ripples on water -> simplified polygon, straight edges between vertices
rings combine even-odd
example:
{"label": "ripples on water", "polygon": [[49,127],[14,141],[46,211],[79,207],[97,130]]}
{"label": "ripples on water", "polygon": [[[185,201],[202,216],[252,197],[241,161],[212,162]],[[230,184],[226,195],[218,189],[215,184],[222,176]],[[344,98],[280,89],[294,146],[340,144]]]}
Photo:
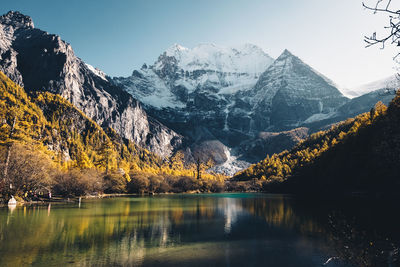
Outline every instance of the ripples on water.
{"label": "ripples on water", "polygon": [[390,266],[396,266],[399,232],[397,228],[399,221],[390,205],[361,200],[348,200],[344,203],[313,201],[301,201],[278,195],[248,194],[206,194],[204,195],[178,195],[108,199],[84,201],[80,207],[76,204],[40,206],[25,206],[12,209],[0,208],[0,266],[55,266],[245,266],[321,266],[331,258],[327,266]]}

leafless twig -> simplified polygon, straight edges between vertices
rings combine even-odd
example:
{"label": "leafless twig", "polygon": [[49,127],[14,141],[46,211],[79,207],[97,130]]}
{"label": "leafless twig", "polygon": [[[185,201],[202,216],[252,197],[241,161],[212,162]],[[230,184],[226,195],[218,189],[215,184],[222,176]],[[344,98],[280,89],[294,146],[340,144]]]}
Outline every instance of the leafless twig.
{"label": "leafless twig", "polygon": [[[362,4],[365,9],[373,11],[374,14],[379,13],[384,13],[388,15],[389,25],[383,28],[391,31],[387,33],[381,37],[377,37],[377,33],[375,32],[370,36],[365,36],[364,40],[366,43],[366,47],[374,46],[375,45],[380,44],[383,50],[387,44],[398,46],[400,46],[400,10],[395,10],[391,5],[393,0],[377,0],[376,5],[374,6],[369,6],[363,2]],[[395,60],[400,56],[400,52],[392,58]]]}

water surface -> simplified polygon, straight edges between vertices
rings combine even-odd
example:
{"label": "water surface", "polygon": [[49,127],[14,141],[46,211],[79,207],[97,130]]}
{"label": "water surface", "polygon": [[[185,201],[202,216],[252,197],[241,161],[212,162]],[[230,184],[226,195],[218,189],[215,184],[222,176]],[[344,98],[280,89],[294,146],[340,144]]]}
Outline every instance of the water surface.
{"label": "water surface", "polygon": [[[399,222],[392,217],[391,222],[381,219],[388,212],[380,206],[360,201],[353,201],[345,203],[312,201],[301,201],[286,196],[258,194],[207,194],[203,195],[174,195],[88,200],[81,203],[49,205],[45,206],[25,206],[14,209],[0,208],[0,266],[308,266],[322,266],[329,258],[334,257],[326,266],[360,266],[380,261],[384,264],[391,260],[398,236],[394,232]],[[374,256],[375,250],[385,252],[380,256]],[[382,231],[377,231],[378,226]],[[382,225],[386,221],[387,225]]]}

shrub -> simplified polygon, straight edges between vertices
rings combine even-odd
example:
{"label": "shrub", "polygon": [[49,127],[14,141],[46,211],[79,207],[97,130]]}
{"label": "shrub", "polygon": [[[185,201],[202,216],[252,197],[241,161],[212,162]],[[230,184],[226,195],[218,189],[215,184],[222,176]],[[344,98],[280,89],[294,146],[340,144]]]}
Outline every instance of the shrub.
{"label": "shrub", "polygon": [[115,173],[108,174],[104,176],[104,192],[107,193],[125,193],[127,190],[127,180],[123,174],[115,172]]}
{"label": "shrub", "polygon": [[139,173],[133,173],[130,175],[131,181],[128,183],[127,188],[128,192],[131,193],[144,193],[148,188],[150,183],[148,178],[146,175]]}
{"label": "shrub", "polygon": [[212,180],[211,182],[210,191],[216,193],[218,193],[224,191],[224,183],[220,181]]}
{"label": "shrub", "polygon": [[199,189],[199,185],[196,179],[191,177],[184,176],[179,178],[173,183],[173,191],[178,193],[181,192],[193,191],[194,190]]}
{"label": "shrub", "polygon": [[5,159],[7,154],[9,153],[9,162],[7,168],[7,176],[0,186],[1,186],[3,198],[8,199],[12,195],[26,198],[30,194],[32,194],[38,191],[42,191],[49,190],[53,182],[52,177],[55,169],[50,158],[45,154],[39,150],[35,150],[31,147],[17,143],[10,145],[9,149],[5,146],[1,147],[0,152],[3,158],[1,162],[3,162],[0,166],[1,173],[4,174],[4,169],[6,168]]}
{"label": "shrub", "polygon": [[102,192],[103,188],[103,180],[100,174],[96,170],[92,169],[80,170],[76,169],[72,169],[67,172],[61,172],[55,176],[55,184],[53,188],[55,193],[64,196],[81,196],[86,194]]}

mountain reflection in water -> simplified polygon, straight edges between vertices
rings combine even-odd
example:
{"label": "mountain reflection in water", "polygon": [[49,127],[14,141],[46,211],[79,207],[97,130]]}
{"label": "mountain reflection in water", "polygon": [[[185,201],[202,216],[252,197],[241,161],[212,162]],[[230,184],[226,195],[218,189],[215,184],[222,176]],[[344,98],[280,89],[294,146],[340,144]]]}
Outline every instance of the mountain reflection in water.
{"label": "mountain reflection in water", "polygon": [[280,195],[246,194],[206,194],[202,195],[180,195],[122,198],[83,201],[80,207],[76,204],[18,207],[14,210],[0,207],[0,266],[41,266],[45,265],[96,266],[287,266],[321,266],[331,257],[331,261],[325,266],[397,266],[397,259],[399,235],[397,228],[399,221],[394,215],[391,206],[363,200],[348,200],[344,203],[337,202],[303,201]]}

